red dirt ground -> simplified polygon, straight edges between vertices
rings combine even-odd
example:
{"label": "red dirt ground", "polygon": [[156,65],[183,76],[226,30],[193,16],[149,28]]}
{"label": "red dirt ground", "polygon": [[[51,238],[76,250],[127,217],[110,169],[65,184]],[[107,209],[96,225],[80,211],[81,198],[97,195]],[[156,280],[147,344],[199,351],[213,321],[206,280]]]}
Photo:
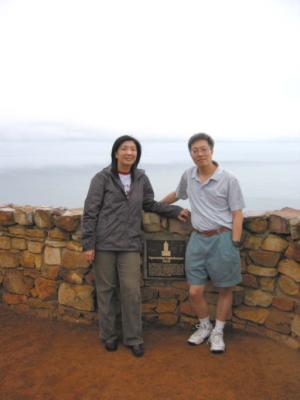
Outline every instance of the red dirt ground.
{"label": "red dirt ground", "polygon": [[211,355],[206,344],[195,347],[187,346],[186,341],[189,332],[177,329],[167,329],[147,328],[144,333],[146,349],[145,357],[138,359],[133,357],[129,350],[121,345],[116,353],[108,353],[98,339],[98,331],[96,326],[80,326],[62,322],[44,320],[16,314],[0,306],[0,400],[128,400],[135,399],[186,400],[300,400],[300,353],[281,346],[271,340],[254,335],[227,329],[226,335],[227,351],[222,355]]}

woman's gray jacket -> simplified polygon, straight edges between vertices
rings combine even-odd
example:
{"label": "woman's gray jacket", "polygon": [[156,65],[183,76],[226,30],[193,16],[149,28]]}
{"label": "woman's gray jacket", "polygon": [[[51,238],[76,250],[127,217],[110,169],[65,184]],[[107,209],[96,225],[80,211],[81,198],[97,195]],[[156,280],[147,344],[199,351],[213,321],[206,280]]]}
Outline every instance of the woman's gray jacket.
{"label": "woman's gray jacket", "polygon": [[131,188],[127,198],[118,175],[111,172],[111,167],[107,167],[95,175],[91,182],[90,187],[85,202],[82,223],[82,242],[84,251],[94,249],[97,251],[141,251],[141,245],[142,210],[157,213],[166,217],[177,217],[182,207],[159,203],[154,200],[154,193],[150,181],[142,169],[136,169],[132,177]]}

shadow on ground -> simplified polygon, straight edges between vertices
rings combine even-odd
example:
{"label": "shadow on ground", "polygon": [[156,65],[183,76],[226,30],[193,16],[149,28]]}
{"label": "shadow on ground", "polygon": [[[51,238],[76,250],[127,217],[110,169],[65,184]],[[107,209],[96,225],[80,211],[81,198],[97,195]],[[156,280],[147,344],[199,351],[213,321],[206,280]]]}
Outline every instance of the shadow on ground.
{"label": "shadow on ground", "polygon": [[176,329],[162,329],[146,328],[145,333],[146,354],[142,359],[134,358],[126,347],[121,345],[116,353],[106,352],[98,338],[97,328],[93,326],[79,326],[62,322],[43,320],[16,314],[0,306],[0,400],[11,400],[145,400],[187,400],[298,400],[300,391],[300,353],[282,346],[271,340],[250,334],[227,330],[226,334],[227,352],[223,355],[211,355],[207,345],[192,347],[186,344],[187,332]]}

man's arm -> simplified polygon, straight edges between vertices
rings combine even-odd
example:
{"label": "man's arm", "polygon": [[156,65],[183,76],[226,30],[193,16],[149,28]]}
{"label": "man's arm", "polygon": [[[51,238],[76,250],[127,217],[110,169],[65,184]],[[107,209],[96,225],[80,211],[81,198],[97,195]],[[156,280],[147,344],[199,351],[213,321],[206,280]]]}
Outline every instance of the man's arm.
{"label": "man's arm", "polygon": [[176,191],[172,192],[165,196],[160,202],[167,204],[172,204],[178,200],[176,196],[176,192],[174,192]]}
{"label": "man's arm", "polygon": [[243,211],[241,210],[234,210],[236,211],[232,211],[233,222],[232,231],[232,240],[235,242],[239,242],[241,239],[242,232],[243,226]]}

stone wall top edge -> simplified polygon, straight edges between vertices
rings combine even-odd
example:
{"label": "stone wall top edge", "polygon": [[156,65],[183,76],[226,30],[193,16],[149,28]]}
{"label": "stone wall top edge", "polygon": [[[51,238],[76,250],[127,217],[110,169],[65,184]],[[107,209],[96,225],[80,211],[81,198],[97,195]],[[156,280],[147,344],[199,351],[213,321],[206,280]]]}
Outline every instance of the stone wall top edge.
{"label": "stone wall top edge", "polygon": [[[47,205],[36,205],[34,206],[26,204],[25,205],[10,203],[0,203],[0,211],[9,211],[18,210],[31,211],[33,212],[37,210],[47,210],[54,213],[70,215],[71,214],[82,214],[83,208],[76,207],[76,208],[59,207],[55,207]],[[248,220],[256,218],[267,218],[271,216],[277,216],[283,219],[289,220],[293,219],[295,220],[300,219],[300,208],[298,209],[288,207],[284,207],[284,208],[277,210],[253,211],[249,210],[244,212],[244,217]],[[153,212],[148,214],[154,214]]]}

